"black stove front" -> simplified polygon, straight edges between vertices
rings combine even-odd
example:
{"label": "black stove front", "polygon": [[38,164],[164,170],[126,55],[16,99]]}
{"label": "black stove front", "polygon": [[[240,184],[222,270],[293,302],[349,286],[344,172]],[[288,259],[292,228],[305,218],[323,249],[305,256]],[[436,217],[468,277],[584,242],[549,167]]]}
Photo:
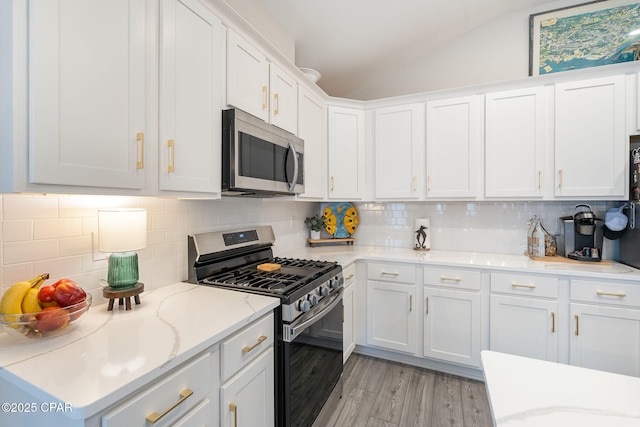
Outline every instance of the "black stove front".
{"label": "black stove front", "polygon": [[271,246],[275,240],[271,227],[257,227],[256,229],[189,236],[188,256],[189,260],[189,282],[246,292],[255,293],[281,298],[281,306],[275,310],[275,366],[276,426],[310,427],[330,395],[335,391],[342,392],[343,312],[342,299],[343,287],[342,267],[335,262],[273,257]]}

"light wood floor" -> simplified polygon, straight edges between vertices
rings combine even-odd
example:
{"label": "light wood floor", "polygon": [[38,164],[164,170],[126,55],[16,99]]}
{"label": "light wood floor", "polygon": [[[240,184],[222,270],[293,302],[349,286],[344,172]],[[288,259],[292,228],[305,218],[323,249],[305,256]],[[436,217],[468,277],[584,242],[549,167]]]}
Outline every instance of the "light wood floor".
{"label": "light wood floor", "polygon": [[325,405],[312,427],[379,427],[411,426],[430,427],[493,427],[485,386],[483,382],[468,379],[420,368],[356,354],[352,354],[344,367],[343,377],[344,383],[342,398],[335,403]]}

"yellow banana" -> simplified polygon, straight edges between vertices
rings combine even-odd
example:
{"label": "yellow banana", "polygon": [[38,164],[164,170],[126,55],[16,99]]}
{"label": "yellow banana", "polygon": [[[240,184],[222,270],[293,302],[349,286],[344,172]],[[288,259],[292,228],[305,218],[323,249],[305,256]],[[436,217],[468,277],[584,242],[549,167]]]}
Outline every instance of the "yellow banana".
{"label": "yellow banana", "polygon": [[0,311],[4,314],[22,314],[22,302],[28,291],[33,287],[39,287],[45,280],[49,278],[49,274],[45,273],[29,281],[22,281],[14,284],[5,292],[0,300]]}
{"label": "yellow banana", "polygon": [[39,313],[42,309],[39,303],[38,296],[39,291],[39,287],[34,287],[27,290],[27,292],[22,300],[21,304],[21,308],[23,313]]}

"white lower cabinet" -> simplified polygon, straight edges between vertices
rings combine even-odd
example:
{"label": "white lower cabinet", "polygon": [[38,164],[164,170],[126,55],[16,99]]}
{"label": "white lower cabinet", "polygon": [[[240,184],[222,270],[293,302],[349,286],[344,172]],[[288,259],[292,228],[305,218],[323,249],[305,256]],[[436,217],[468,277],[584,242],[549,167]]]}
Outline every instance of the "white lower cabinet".
{"label": "white lower cabinet", "polygon": [[492,273],[491,278],[490,317],[490,350],[497,351],[527,357],[551,361],[558,361],[558,279],[554,277],[530,276],[515,274]]}
{"label": "white lower cabinet", "polygon": [[221,426],[247,427],[274,426],[274,404],[274,348],[270,348],[262,354],[221,387],[220,397],[221,407]]}
{"label": "white lower cabinet", "polygon": [[411,266],[377,263],[370,263],[367,268],[367,344],[397,351],[414,354],[416,350],[416,301],[415,268]]}
{"label": "white lower cabinet", "polygon": [[640,286],[632,284],[576,280],[571,282],[571,296],[570,313],[572,325],[570,339],[570,363],[573,365],[633,376],[640,376]]}
{"label": "white lower cabinet", "polygon": [[356,287],[355,282],[355,265],[353,264],[343,270],[344,282],[343,305],[343,363],[345,363],[355,348],[355,326],[354,322],[355,312],[355,291]]}
{"label": "white lower cabinet", "polygon": [[437,268],[424,268],[424,356],[437,359],[476,367],[480,367],[481,333],[481,314],[480,273],[475,271],[445,269]]}

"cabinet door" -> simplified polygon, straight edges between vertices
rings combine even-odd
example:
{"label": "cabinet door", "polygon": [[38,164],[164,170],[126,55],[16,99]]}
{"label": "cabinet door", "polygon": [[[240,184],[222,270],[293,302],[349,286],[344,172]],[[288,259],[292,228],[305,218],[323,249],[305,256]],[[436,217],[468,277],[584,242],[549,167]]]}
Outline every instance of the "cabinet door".
{"label": "cabinet door", "polygon": [[227,30],[227,104],[243,110],[265,121],[269,121],[269,65],[264,55],[256,48],[232,30]]}
{"label": "cabinet door", "polygon": [[146,19],[145,0],[134,0],[126,2],[67,0],[62,8],[61,2],[45,1],[31,2],[29,18],[30,125],[29,138],[29,178],[32,183],[139,189],[144,187],[145,180],[144,135],[146,128],[146,79],[145,68],[146,46],[145,35]]}
{"label": "cabinet door", "polygon": [[545,171],[544,166],[549,114],[547,104],[546,87],[536,87],[526,89],[486,94],[485,102],[485,196],[490,197],[526,197],[537,198],[543,196]]}
{"label": "cabinet door", "polygon": [[634,376],[640,376],[640,310],[583,304],[571,303],[571,309],[572,328],[570,344],[570,363],[577,366]]}
{"label": "cabinet door", "polygon": [[356,285],[352,284],[345,288],[343,296],[343,308],[344,312],[343,331],[343,363],[345,363],[355,348],[354,325],[354,286]]}
{"label": "cabinet door", "polygon": [[471,96],[431,102],[427,102],[427,198],[476,198],[478,189],[479,173],[478,165],[483,164],[481,151],[482,137],[482,96]]}
{"label": "cabinet door", "polygon": [[220,192],[220,138],[221,132],[220,65],[221,22],[210,10],[197,0],[162,0],[160,98],[161,103],[159,160],[160,164],[160,189],[211,193]]}
{"label": "cabinet door", "polygon": [[367,342],[371,345],[414,354],[416,349],[416,312],[415,307],[416,301],[415,292],[415,286],[373,281],[368,281],[367,288]]}
{"label": "cabinet door", "polygon": [[248,427],[273,426],[275,421],[274,382],[274,353],[273,348],[269,348],[259,357],[222,386],[220,395],[221,409],[221,426],[228,427]]}
{"label": "cabinet door", "polygon": [[312,94],[301,86],[299,93],[298,110],[298,136],[304,140],[304,176],[305,192],[299,197],[306,198],[317,198],[321,199],[326,197],[326,166],[327,162],[326,123],[326,110],[323,101]]}
{"label": "cabinet door", "polygon": [[419,198],[421,194],[424,166],[424,104],[411,104],[402,106],[379,109],[375,111],[375,150],[376,198],[391,198],[414,199]]}
{"label": "cabinet door", "polygon": [[627,163],[625,123],[625,76],[616,76],[585,81],[557,84],[555,90],[555,158],[556,176],[555,195],[580,197],[601,196],[619,199],[627,196]]}
{"label": "cabinet door", "polygon": [[298,125],[297,120],[298,85],[295,79],[285,72],[275,64],[271,63],[269,72],[270,78],[270,122],[275,125],[291,133],[296,134]]}
{"label": "cabinet door", "polygon": [[479,292],[471,292],[425,287],[424,292],[425,299],[424,316],[424,356],[457,363],[478,367],[480,366],[481,320],[480,305],[481,301]]}
{"label": "cabinet door", "polygon": [[365,147],[364,132],[364,110],[339,107],[329,107],[328,125],[329,129],[328,145],[329,189],[328,198],[333,199],[347,200],[352,199],[362,199],[364,190],[364,151]]}
{"label": "cabinet door", "polygon": [[556,319],[559,304],[555,301],[498,295],[491,295],[490,306],[490,349],[496,351],[527,357],[557,362],[558,358],[558,337]]}

